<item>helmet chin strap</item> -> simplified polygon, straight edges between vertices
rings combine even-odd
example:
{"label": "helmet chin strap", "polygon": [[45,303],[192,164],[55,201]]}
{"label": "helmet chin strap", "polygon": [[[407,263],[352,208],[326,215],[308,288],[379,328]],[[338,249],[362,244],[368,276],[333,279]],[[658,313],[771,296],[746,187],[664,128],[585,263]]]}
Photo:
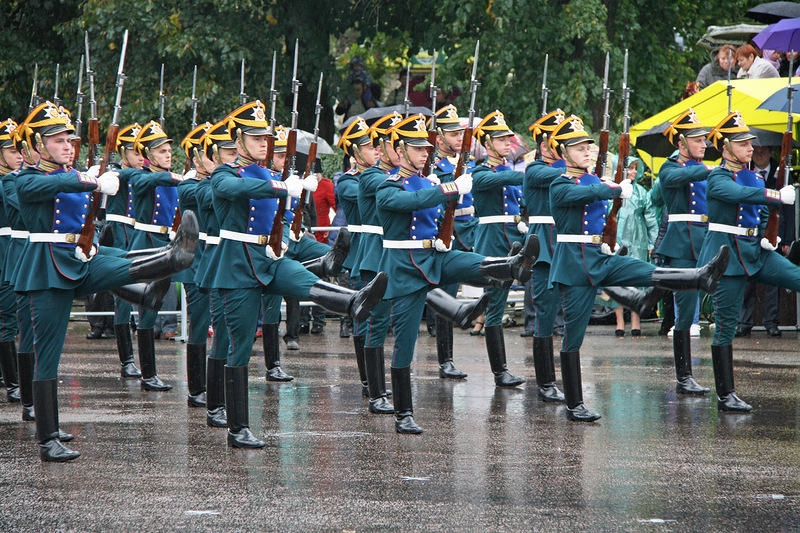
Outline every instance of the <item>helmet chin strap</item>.
{"label": "helmet chin strap", "polygon": [[563,143],[559,143],[559,150],[563,159],[567,162],[568,166],[571,166],[575,168],[578,168],[577,164],[568,154],[565,146]]}
{"label": "helmet chin strap", "polygon": [[364,159],[362,153],[361,155],[360,145],[353,145],[353,156],[356,160],[358,164],[359,163],[366,166],[367,164]]}
{"label": "helmet chin strap", "polygon": [[55,163],[51,155],[47,150],[44,145],[43,140],[40,133],[36,131],[35,137],[38,148],[39,153],[41,158]]}
{"label": "helmet chin strap", "polygon": [[438,137],[441,141],[447,148],[450,152],[451,154],[455,155],[457,152],[447,140],[441,127],[437,126],[436,130],[437,130]]}
{"label": "helmet chin strap", "polygon": [[205,174],[208,175],[210,174],[205,167],[203,163],[198,150],[197,151],[197,147],[193,147],[192,149],[194,154],[194,159],[196,159],[197,164],[196,162],[197,169],[201,171]]}
{"label": "helmet chin strap", "polygon": [[251,154],[247,148],[245,144],[245,140],[241,128],[237,128],[237,139],[240,145],[245,156],[252,160],[256,160]]}
{"label": "helmet chin strap", "polygon": [[214,162],[218,165],[222,164],[218,146],[215,142],[212,146],[213,157],[217,160]]}
{"label": "helmet chin strap", "polygon": [[727,137],[723,139],[723,143],[728,152],[729,156],[729,157],[733,162],[744,165],[742,161],[738,159],[733,152],[731,143]]}
{"label": "helmet chin strap", "polygon": [[412,163],[411,160],[408,155],[406,146],[405,141],[399,139],[398,143],[400,147],[402,153],[405,159],[407,164],[415,170],[417,170]]}
{"label": "helmet chin strap", "polygon": [[487,154],[490,150],[492,152],[494,156],[500,159],[504,159],[497,151],[494,146],[494,138],[487,134],[487,141],[485,145],[487,149]]}
{"label": "helmet chin strap", "polygon": [[30,165],[34,165],[35,158],[29,145],[26,140],[22,140],[22,145],[24,158],[26,158],[26,163]]}

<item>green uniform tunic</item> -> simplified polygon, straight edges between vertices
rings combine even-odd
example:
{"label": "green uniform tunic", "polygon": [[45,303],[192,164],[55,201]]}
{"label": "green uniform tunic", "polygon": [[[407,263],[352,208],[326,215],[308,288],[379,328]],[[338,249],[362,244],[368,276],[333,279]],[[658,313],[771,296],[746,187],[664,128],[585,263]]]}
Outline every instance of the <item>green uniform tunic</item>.
{"label": "green uniform tunic", "polygon": [[[4,274],[5,265],[0,260],[0,341],[5,342],[10,342],[14,341],[19,330],[16,314],[17,309],[16,296],[14,292],[13,287],[10,283],[2,281]],[[11,224],[6,214],[5,207],[5,196],[0,188],[0,258],[6,258],[11,244]]]}
{"label": "green uniform tunic", "polygon": [[[10,242],[3,260],[4,265],[2,283],[7,284],[15,290],[12,281],[14,273],[19,262],[19,258],[27,242],[27,230],[24,220],[21,216],[16,188],[16,180],[20,171],[15,171],[2,177],[3,199],[3,207],[12,231]],[[19,331],[19,343],[18,348],[20,353],[33,353],[33,332],[29,298],[25,298],[22,293],[15,293],[17,308],[16,315]]]}

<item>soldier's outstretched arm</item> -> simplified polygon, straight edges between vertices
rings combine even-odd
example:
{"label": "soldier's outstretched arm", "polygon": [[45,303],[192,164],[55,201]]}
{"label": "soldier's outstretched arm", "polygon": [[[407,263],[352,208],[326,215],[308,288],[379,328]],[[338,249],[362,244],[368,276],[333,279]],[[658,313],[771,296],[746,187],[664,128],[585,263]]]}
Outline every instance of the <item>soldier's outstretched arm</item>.
{"label": "soldier's outstretched arm", "polygon": [[159,186],[168,187],[175,186],[182,181],[178,175],[167,171],[161,172],[151,172],[144,170],[132,172],[130,179],[131,189],[134,195],[139,196],[144,196]]}
{"label": "soldier's outstretched arm", "polygon": [[764,204],[770,207],[777,207],[781,205],[779,190],[743,186],[736,183],[727,175],[721,174],[715,176],[711,176],[708,181],[707,194],[707,198],[716,198],[728,203],[760,204]]}
{"label": "soldier's outstretched arm", "polygon": [[505,185],[523,185],[524,175],[522,172],[511,170],[500,171],[496,172],[485,167],[478,167],[472,172],[474,190],[488,190]]}
{"label": "soldier's outstretched arm", "polygon": [[551,186],[550,191],[551,205],[571,206],[572,205],[584,205],[599,200],[613,199],[619,197],[621,193],[621,188],[608,185],[603,183],[584,186],[575,185],[565,178],[557,178]]}
{"label": "soldier's outstretched arm", "polygon": [[390,182],[386,182],[378,187],[376,194],[377,205],[381,208],[386,210],[402,212],[406,212],[433,207],[443,202],[454,194],[459,194],[454,182],[441,184],[435,187],[416,191],[405,191],[401,187]]}
{"label": "soldier's outstretched arm", "polygon": [[264,180],[252,178],[241,178],[232,176],[214,176],[212,185],[213,189],[213,194],[229,200],[235,200],[243,198],[252,199],[279,198],[283,198],[287,197],[287,190],[286,186],[283,182],[276,180]]}
{"label": "soldier's outstretched arm", "polygon": [[710,172],[704,165],[693,165],[684,167],[680,167],[678,163],[667,160],[662,167],[659,173],[659,178],[661,179],[662,187],[669,188],[681,188],[690,182],[706,180]]}
{"label": "soldier's outstretched arm", "polygon": [[17,194],[22,203],[33,203],[49,201],[57,194],[62,192],[69,193],[91,192],[97,189],[98,185],[97,179],[74,172],[61,172],[53,174],[44,174],[38,173],[21,173],[17,182]]}

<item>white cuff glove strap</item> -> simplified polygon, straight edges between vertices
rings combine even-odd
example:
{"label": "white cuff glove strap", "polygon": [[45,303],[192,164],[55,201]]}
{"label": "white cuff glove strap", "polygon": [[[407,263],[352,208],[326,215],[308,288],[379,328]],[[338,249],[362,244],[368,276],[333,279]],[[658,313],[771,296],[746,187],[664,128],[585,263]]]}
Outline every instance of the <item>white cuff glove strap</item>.
{"label": "white cuff glove strap", "polygon": [[453,249],[452,248],[452,240],[449,247],[445,245],[443,241],[441,239],[437,238],[434,243],[435,249],[440,252],[448,252]]}
{"label": "white cuff glove strap", "polygon": [[796,196],[796,192],[793,186],[789,185],[780,189],[780,198],[782,203],[787,205],[791,205],[795,203]]}
{"label": "white cuff glove strap", "polygon": [[528,233],[528,226],[524,221],[520,221],[517,226],[517,228],[520,234],[525,235]]}
{"label": "white cuff glove strap", "polygon": [[777,246],[773,246],[769,241],[768,239],[764,238],[762,238],[760,242],[762,249],[770,251],[775,251],[777,248]]}

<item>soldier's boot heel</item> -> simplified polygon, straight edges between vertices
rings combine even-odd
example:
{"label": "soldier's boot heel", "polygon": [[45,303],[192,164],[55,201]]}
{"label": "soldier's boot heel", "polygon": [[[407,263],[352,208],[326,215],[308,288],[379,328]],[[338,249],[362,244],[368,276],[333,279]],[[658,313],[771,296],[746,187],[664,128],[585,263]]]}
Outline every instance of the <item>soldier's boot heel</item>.
{"label": "soldier's boot heel", "polygon": [[555,382],[555,374],[553,344],[553,339],[551,335],[547,337],[533,337],[533,359],[539,398],[545,402],[565,402],[565,395],[560,391]]}
{"label": "soldier's boot heel", "polygon": [[506,364],[506,355],[502,325],[485,326],[486,338],[486,344],[490,366],[494,376],[496,386],[503,387],[516,387],[526,382],[525,378],[519,377],[512,374],[508,371]]}
{"label": "soldier's boot heel", "polygon": [[567,408],[567,416],[569,420],[581,422],[592,422],[601,418],[601,415],[592,411],[585,406],[583,402],[580,363],[580,351],[562,351],[560,354],[564,392]]}
{"label": "soldier's boot heel", "polygon": [[282,368],[280,362],[280,343],[279,324],[262,324],[262,343],[264,352],[266,372],[265,377],[266,381],[283,382],[293,381],[294,377],[285,372]]}
{"label": "soldier's boot heel", "polygon": [[309,291],[309,299],[316,304],[332,312],[340,314],[348,314],[359,323],[367,320],[371,311],[382,299],[388,284],[388,277],[385,272],[378,272],[374,279],[361,289],[357,291],[322,281],[316,282]]}
{"label": "soldier's boot heel", "polygon": [[127,324],[115,324],[114,328],[120,363],[120,375],[124,378],[137,378],[141,377],[141,372],[136,366],[134,361],[131,332],[130,326]]}
{"label": "soldier's boot heel", "polygon": [[207,361],[206,386],[206,399],[207,415],[206,422],[209,427],[227,427],[227,421],[225,409],[224,380],[224,374],[225,360],[209,358]]}
{"label": "soldier's boot heel", "polygon": [[171,285],[171,279],[169,277],[162,279],[146,283],[138,283],[125,285],[112,289],[112,293],[119,298],[134,305],[156,312],[160,310],[164,299]]}
{"label": "soldier's boot heel", "polygon": [[615,287],[609,286],[602,289],[611,299],[641,316],[646,316],[652,308],[654,308],[667,292],[663,289],[655,287],[650,287],[645,290],[641,290],[633,287]]}
{"label": "soldier's boot heel", "polygon": [[476,301],[468,303],[463,303],[442,289],[435,289],[428,292],[426,299],[426,303],[437,313],[437,318],[441,317],[457,325],[462,329],[468,329],[472,324],[486,309],[489,303],[489,294],[485,293]]}
{"label": "soldier's boot heel", "polygon": [[716,346],[712,345],[712,357],[715,379],[715,383],[718,400],[717,405],[719,410],[742,413],[746,413],[752,411],[753,407],[740,399],[735,392],[733,370],[732,345],[728,345]]}
{"label": "soldier's boot heel", "polygon": [[206,344],[198,344],[188,343],[186,355],[187,359],[187,378],[188,394],[187,403],[189,407],[206,407],[207,403],[206,386]]}
{"label": "soldier's boot heel", "polygon": [[321,279],[325,279],[337,276],[341,271],[342,265],[348,255],[350,248],[350,235],[347,229],[343,228],[338,231],[337,237],[330,249],[324,256],[306,261],[301,263],[304,267]]}

